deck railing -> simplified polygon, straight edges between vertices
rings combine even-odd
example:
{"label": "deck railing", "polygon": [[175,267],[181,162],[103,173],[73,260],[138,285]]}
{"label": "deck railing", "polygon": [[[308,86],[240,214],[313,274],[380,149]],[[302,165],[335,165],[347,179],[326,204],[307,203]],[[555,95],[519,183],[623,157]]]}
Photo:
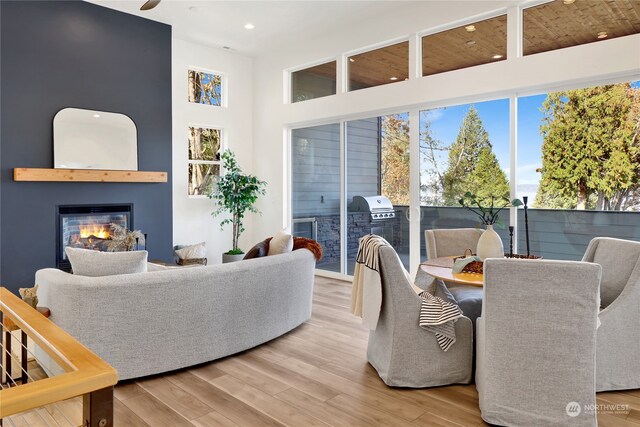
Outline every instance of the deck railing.
{"label": "deck railing", "polygon": [[[105,427],[113,425],[113,387],[117,382],[117,371],[71,336],[6,289],[0,287],[0,324],[2,328],[0,343],[0,382],[6,379],[0,388],[0,424],[3,418],[26,411],[78,396],[83,396],[83,426],[92,427]],[[12,372],[8,372],[6,361],[14,358],[7,346],[7,339],[12,340],[7,324],[11,324],[19,329],[41,349],[63,370],[62,374],[34,381],[24,369],[20,377],[13,378]],[[22,358],[26,357],[27,347],[23,341]]]}

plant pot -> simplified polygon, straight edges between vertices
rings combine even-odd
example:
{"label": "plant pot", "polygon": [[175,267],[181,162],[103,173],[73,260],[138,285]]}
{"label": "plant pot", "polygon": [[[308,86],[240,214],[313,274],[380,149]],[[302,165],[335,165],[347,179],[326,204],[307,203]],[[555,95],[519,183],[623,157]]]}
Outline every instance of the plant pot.
{"label": "plant pot", "polygon": [[245,254],[231,254],[223,253],[222,256],[222,263],[228,263],[233,262],[240,261],[244,258]]}
{"label": "plant pot", "polygon": [[487,258],[504,258],[504,251],[502,241],[500,237],[493,228],[493,225],[487,225],[487,229],[481,236],[478,241],[477,250],[477,256],[484,260]]}

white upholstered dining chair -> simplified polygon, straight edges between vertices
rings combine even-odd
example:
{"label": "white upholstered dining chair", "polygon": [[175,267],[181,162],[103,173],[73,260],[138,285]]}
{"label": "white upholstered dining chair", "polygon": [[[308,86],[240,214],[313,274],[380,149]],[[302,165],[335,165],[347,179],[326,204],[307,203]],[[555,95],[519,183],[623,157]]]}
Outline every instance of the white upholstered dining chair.
{"label": "white upholstered dining chair", "polygon": [[599,237],[591,240],[582,260],[602,265],[602,278],[600,294],[602,311],[599,316],[601,323],[597,336],[596,379],[596,390],[602,391],[640,388],[640,242],[603,237]]}
{"label": "white upholstered dining chair", "polygon": [[376,370],[383,381],[390,386],[420,388],[470,382],[472,377],[473,343],[471,321],[466,317],[460,317],[455,324],[456,341],[446,352],[441,349],[434,333],[419,327],[421,304],[421,297],[416,294],[406,276],[398,256],[392,247],[386,246],[379,249],[381,283],[382,287],[382,304],[379,319],[375,330],[370,331],[367,352],[367,360]]}
{"label": "white upholstered dining chair", "polygon": [[483,232],[483,230],[475,228],[461,228],[459,229],[439,229],[425,230],[426,255],[428,260],[434,258],[459,255],[463,255],[466,249],[470,249],[475,253],[479,239]]}
{"label": "white upholstered dining chair", "polygon": [[482,418],[488,423],[507,426],[597,426],[595,411],[587,409],[596,403],[595,386],[596,335],[601,267],[597,264],[572,261],[487,259],[484,265],[484,298],[482,316],[477,320],[476,337],[476,381]]}

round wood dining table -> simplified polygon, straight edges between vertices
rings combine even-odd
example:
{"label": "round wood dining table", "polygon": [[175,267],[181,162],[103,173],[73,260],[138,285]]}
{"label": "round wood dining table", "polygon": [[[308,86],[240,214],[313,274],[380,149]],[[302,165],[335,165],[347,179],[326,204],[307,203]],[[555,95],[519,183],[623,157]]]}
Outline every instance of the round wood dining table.
{"label": "round wood dining table", "polygon": [[421,269],[428,274],[438,279],[451,283],[475,286],[479,287],[483,286],[483,273],[453,273],[452,269],[454,261],[454,257],[442,257],[425,261],[421,265]]}

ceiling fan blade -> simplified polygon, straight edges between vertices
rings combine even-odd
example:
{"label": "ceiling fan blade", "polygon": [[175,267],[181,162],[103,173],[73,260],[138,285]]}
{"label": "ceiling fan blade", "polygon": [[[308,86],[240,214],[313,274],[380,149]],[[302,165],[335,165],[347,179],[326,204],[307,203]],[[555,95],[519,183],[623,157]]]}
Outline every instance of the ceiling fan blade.
{"label": "ceiling fan blade", "polygon": [[152,9],[157,6],[160,2],[162,0],[148,0],[141,6],[140,10],[144,11]]}

